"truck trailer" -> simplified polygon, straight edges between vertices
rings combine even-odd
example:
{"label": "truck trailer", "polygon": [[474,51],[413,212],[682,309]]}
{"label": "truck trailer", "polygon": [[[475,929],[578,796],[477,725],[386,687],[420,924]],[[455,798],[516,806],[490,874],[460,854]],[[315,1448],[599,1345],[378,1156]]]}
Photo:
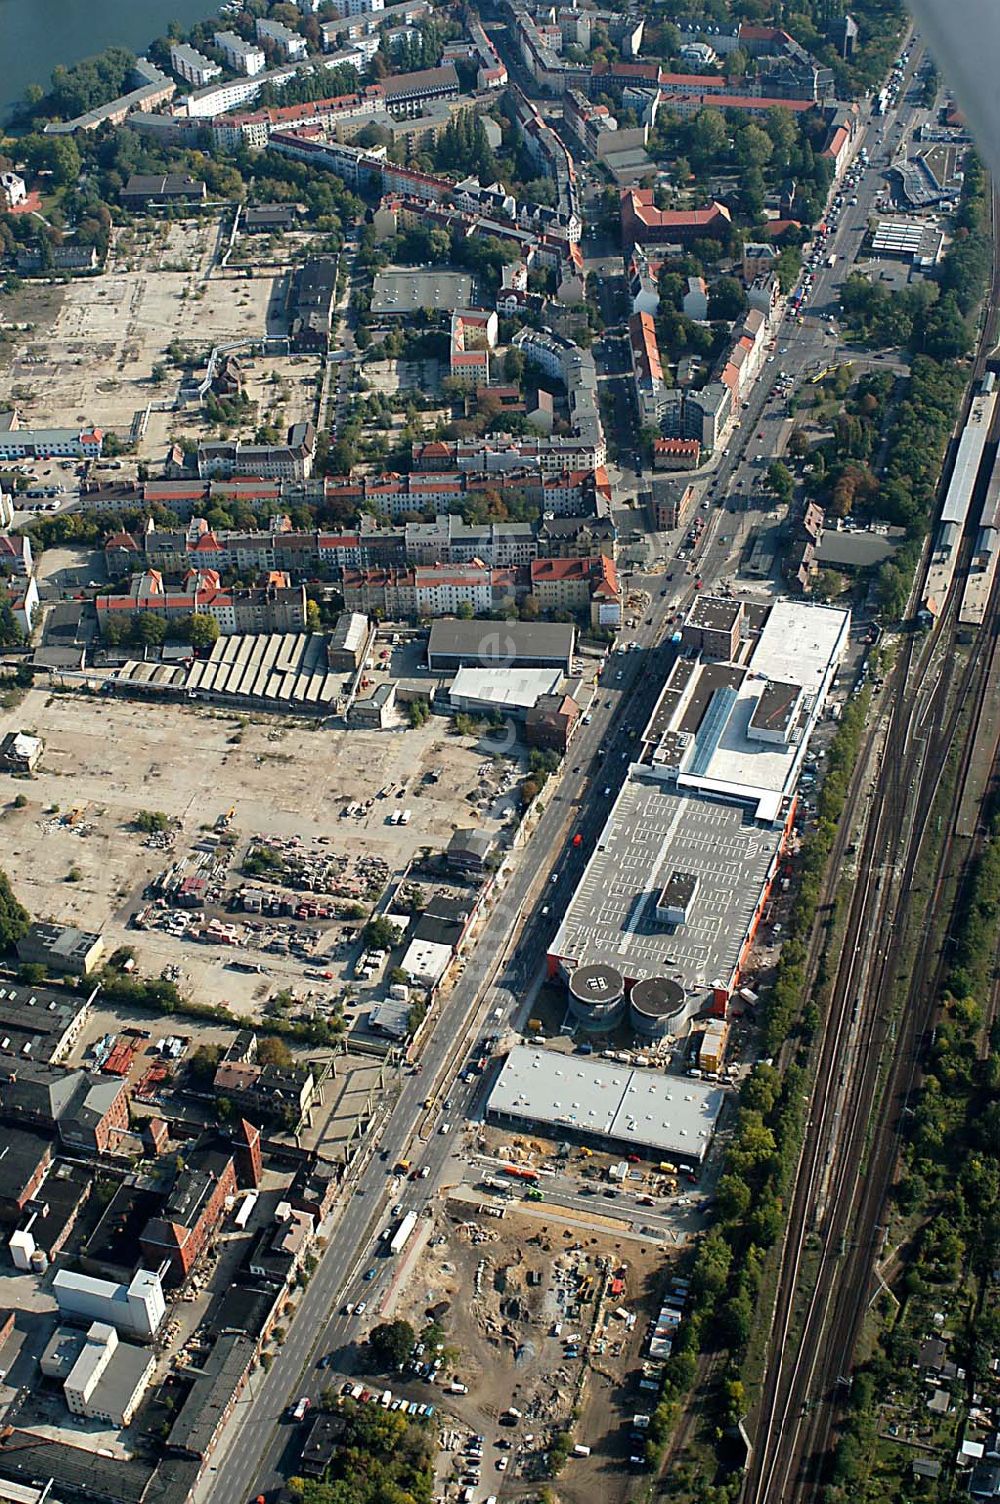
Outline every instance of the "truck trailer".
{"label": "truck trailer", "polygon": [[389,1247],[390,1254],[394,1255],[399,1253],[405,1247],[417,1224],[417,1213],[411,1210],[403,1217],[390,1242]]}

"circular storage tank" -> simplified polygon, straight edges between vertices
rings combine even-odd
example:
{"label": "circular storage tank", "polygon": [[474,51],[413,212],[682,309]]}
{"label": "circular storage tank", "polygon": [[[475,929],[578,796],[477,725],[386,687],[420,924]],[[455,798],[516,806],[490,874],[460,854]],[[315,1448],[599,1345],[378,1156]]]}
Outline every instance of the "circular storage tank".
{"label": "circular storage tank", "polygon": [[32,1271],[39,1274],[44,1273],[48,1266],[48,1257],[44,1250],[36,1249],[30,1254],[30,1262]]}
{"label": "circular storage tank", "polygon": [[638,982],[632,987],[629,1004],[630,1021],[636,1033],[646,1038],[659,1039],[675,1032],[684,1019],[686,1010],[684,989],[680,983],[668,977],[651,977]]}
{"label": "circular storage tank", "polygon": [[595,1032],[608,1032],[621,1021],[625,1010],[625,986],[623,976],[613,967],[601,965],[582,965],[575,968],[569,979],[569,1007],[571,1015],[584,1030]]}

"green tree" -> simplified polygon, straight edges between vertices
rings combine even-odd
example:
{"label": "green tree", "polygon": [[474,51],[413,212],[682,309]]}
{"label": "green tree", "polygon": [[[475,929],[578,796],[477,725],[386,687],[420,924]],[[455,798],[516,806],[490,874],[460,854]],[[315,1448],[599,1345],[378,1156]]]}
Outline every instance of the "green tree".
{"label": "green tree", "polygon": [[17,941],[27,933],[31,923],[31,916],[15,896],[6,873],[0,870],[0,953],[9,954],[13,949]]}
{"label": "green tree", "polygon": [[692,121],[689,133],[689,155],[696,172],[708,168],[728,150],[728,133],[724,116],[719,110],[707,108],[699,111]]}
{"label": "green tree", "polygon": [[191,644],[195,649],[202,650],[211,648],[220,636],[220,627],[218,621],[212,616],[205,613],[195,613],[189,619],[187,635]]}
{"label": "green tree", "polygon": [[747,296],[742,286],[735,278],[723,277],[713,284],[709,292],[708,305],[708,316],[710,320],[721,320],[731,322],[742,317],[747,307]]}
{"label": "green tree", "polygon": [[390,1322],[380,1323],[373,1328],[368,1339],[368,1346],[377,1365],[382,1368],[391,1369],[401,1369],[411,1355],[416,1342],[416,1333],[408,1321],[398,1319]]}
{"label": "green tree", "polygon": [[521,349],[513,346],[506,351],[504,358],[504,375],[507,381],[520,386],[524,378],[526,369],[526,359]]}
{"label": "green tree", "polygon": [[767,485],[779,501],[787,504],[792,498],[794,487],[794,479],[790,470],[780,461],[774,461],[769,465],[766,475]]}
{"label": "green tree", "polygon": [[193,1079],[201,1084],[210,1084],[214,1077],[222,1056],[222,1050],[219,1045],[209,1044],[204,1044],[197,1047],[190,1059],[188,1069]]}
{"label": "green tree", "polygon": [[294,1058],[287,1044],[281,1038],[271,1035],[264,1035],[258,1039],[257,1053],[259,1062],[264,1065],[272,1065],[286,1070],[294,1064]]}
{"label": "green tree", "polygon": [[165,812],[159,811],[139,810],[133,820],[133,824],[137,830],[148,834],[162,832],[168,829],[170,822],[169,816]]}
{"label": "green tree", "polygon": [[104,644],[110,647],[123,645],[130,636],[131,625],[128,621],[116,616],[106,616],[101,625],[101,634]]}
{"label": "green tree", "polygon": [[151,611],[138,612],[133,615],[130,631],[130,640],[138,646],[161,646],[166,637],[167,627],[166,619]]}
{"label": "green tree", "polygon": [[371,918],[363,930],[362,937],[364,943],[368,948],[389,951],[399,944],[402,937],[401,931],[383,915],[378,915]]}
{"label": "green tree", "polygon": [[750,121],[738,134],[735,143],[735,158],[743,167],[761,169],[766,165],[772,156],[773,147],[770,135],[762,128]]}

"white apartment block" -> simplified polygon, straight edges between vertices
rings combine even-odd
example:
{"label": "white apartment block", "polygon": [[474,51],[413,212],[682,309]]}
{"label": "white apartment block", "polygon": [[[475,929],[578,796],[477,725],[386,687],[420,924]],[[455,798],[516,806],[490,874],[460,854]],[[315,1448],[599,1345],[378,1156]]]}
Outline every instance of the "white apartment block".
{"label": "white apartment block", "polygon": [[227,65],[232,71],[251,77],[263,71],[266,65],[266,55],[260,47],[248,42],[231,31],[219,31],[214,34],[214,45],[222,53]]}
{"label": "white apartment block", "polygon": [[194,88],[202,88],[223,75],[221,66],[211,61],[195,48],[186,44],[174,43],[170,50],[171,66],[176,73]]}
{"label": "white apartment block", "polygon": [[255,25],[256,35],[259,41],[267,40],[273,43],[283,58],[290,62],[302,60],[307,56],[308,47],[305,38],[293,31],[282,23],[264,18],[257,18]]}

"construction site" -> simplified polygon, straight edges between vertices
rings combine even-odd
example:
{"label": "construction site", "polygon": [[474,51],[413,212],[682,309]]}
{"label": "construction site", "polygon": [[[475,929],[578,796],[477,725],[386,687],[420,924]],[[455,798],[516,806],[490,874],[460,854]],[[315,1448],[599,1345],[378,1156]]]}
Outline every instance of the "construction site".
{"label": "construction site", "polygon": [[671,1263],[660,1244],[616,1237],[611,1219],[594,1214],[586,1227],[566,1225],[556,1210],[484,1198],[450,1197],[395,1302],[393,1316],[408,1318],[418,1331],[430,1318],[440,1325],[468,1395],[449,1394],[448,1405],[475,1431],[510,1426],[510,1480],[536,1485],[549,1477],[547,1452],[554,1433],[569,1428],[575,1444],[590,1453],[571,1456],[556,1485],[559,1498],[583,1503],[599,1492],[614,1500],[628,1497],[629,1428],[634,1413],[654,1408],[656,1365],[648,1360],[649,1324],[656,1316]]}

